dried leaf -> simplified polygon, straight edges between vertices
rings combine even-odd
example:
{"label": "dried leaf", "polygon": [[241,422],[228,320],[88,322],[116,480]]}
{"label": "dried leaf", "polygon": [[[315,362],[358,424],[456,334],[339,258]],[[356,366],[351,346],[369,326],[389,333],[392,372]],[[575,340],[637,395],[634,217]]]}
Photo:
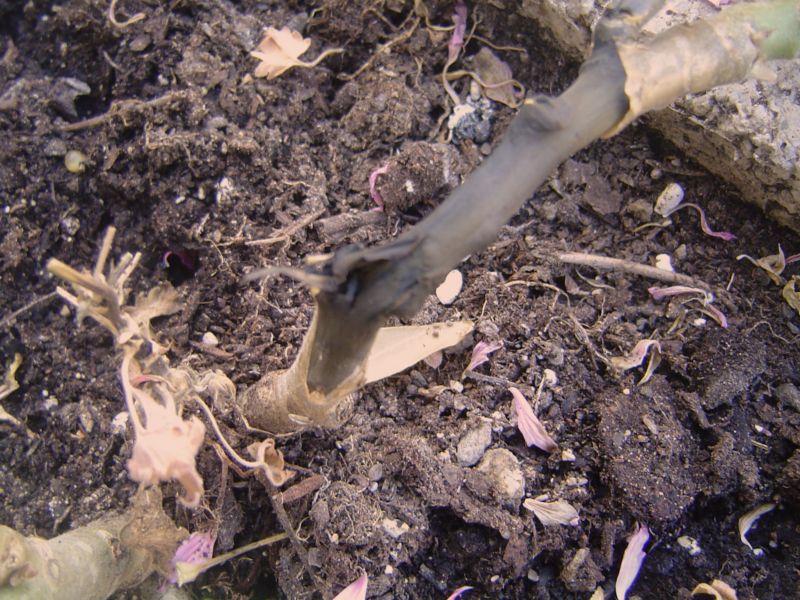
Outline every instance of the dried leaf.
{"label": "dried leaf", "polygon": [[654,212],[659,215],[666,217],[678,207],[683,202],[684,196],[684,190],[679,184],[672,182],[665,187],[659,195],[655,203]]}
{"label": "dried leaf", "polygon": [[550,437],[541,421],[536,417],[530,404],[518,389],[511,387],[509,389],[513,398],[513,407],[517,417],[517,426],[522,434],[528,447],[534,445],[542,450],[546,452],[551,452],[557,448],[556,442]]}
{"label": "dried leaf", "polygon": [[800,279],[797,275],[793,275],[791,279],[784,285],[782,292],[782,296],[792,309],[793,308],[800,315],[800,295],[796,290],[796,284]]}
{"label": "dried leaf", "polygon": [[549,501],[528,498],[523,502],[523,506],[532,511],[544,526],[554,526],[563,525],[578,526],[580,519],[577,510],[569,503],[563,500]]}
{"label": "dried leaf", "polygon": [[437,351],[458,344],[475,326],[469,321],[449,322],[418,326],[384,327],[379,330],[372,348],[365,362],[365,383],[371,383],[390,376],[404,370]]}
{"label": "dried leaf", "polygon": [[716,579],[714,579],[711,584],[703,583],[698,584],[692,591],[692,596],[700,594],[704,594],[714,596],[715,600],[737,600],[737,596],[736,592],[733,588],[723,581]]}
{"label": "dried leaf", "polygon": [[368,578],[366,574],[364,574],[339,593],[333,600],[365,600],[368,583]]}
{"label": "dried leaf", "polygon": [[453,303],[462,289],[463,283],[463,277],[460,271],[454,269],[449,272],[442,284],[436,288],[435,293],[440,302],[445,305],[449,305]]}
{"label": "dried leaf", "polygon": [[489,354],[490,354],[500,349],[504,346],[499,342],[487,343],[483,341],[479,341],[473,348],[471,358],[469,363],[464,372],[473,370],[479,366],[489,361]]}
{"label": "dried leaf", "polygon": [[655,301],[677,295],[694,293],[699,294],[710,301],[709,297],[710,295],[705,290],[688,286],[679,286],[658,287],[656,286],[649,287],[648,291]]}
{"label": "dried leaf", "polygon": [[641,524],[630,538],[627,546],[624,552],[619,573],[616,580],[615,587],[616,596],[618,600],[625,600],[628,591],[633,584],[639,572],[646,555],[643,549],[650,537],[648,528]]}
{"label": "dried leaf", "polygon": [[248,445],[248,451],[273,485],[277,487],[281,486],[295,475],[294,471],[289,471],[284,468],[285,464],[284,458],[282,452],[276,449],[274,439],[269,438],[259,442]]}
{"label": "dried leaf", "polygon": [[772,503],[766,503],[758,506],[741,517],[738,522],[738,528],[740,536],[740,540],[753,551],[754,555],[759,556],[763,555],[763,549],[759,548],[754,548],[747,539],[746,535],[760,517],[776,508],[776,505]]}
{"label": "dried leaf", "polygon": [[658,341],[654,340],[640,340],[634,347],[632,351],[626,356],[620,357],[613,357],[609,360],[616,369],[623,371],[631,369],[640,366],[644,360],[649,349],[654,346],[660,352],[660,345]]}
{"label": "dried leaf", "polygon": [[784,252],[779,244],[777,254],[773,255],[769,255],[762,258],[755,259],[748,255],[744,254],[737,256],[737,260],[746,259],[755,265],[764,270],[771,280],[777,285],[783,285],[783,280],[781,275],[786,265],[786,261]]}
{"label": "dried leaf", "polygon": [[483,94],[490,99],[511,107],[517,107],[519,102],[517,91],[514,86],[513,74],[509,65],[496,56],[489,48],[483,47],[473,59],[473,71],[478,75],[479,81],[483,88]]}

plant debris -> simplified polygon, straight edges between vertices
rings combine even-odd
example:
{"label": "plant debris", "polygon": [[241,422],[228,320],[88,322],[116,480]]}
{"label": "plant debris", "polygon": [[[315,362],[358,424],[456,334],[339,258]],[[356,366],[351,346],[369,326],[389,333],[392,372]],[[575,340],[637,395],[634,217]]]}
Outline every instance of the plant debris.
{"label": "plant debris", "polygon": [[615,591],[617,600],[625,600],[629,590],[635,581],[638,575],[647,553],[642,550],[649,540],[650,536],[649,529],[645,526],[640,524],[630,538],[624,552],[619,572],[615,584]]}
{"label": "plant debris", "polygon": [[544,526],[556,526],[561,525],[578,526],[580,523],[580,518],[576,509],[569,503],[563,500],[548,501],[548,497],[545,495],[534,499],[528,498],[523,502],[523,506],[532,511]]}
{"label": "plant debris", "polygon": [[760,548],[755,548],[751,545],[746,536],[749,531],[755,524],[761,516],[775,509],[776,505],[772,503],[764,503],[743,515],[738,521],[738,527],[740,539],[746,546],[752,550],[755,556],[763,556],[764,550]]}
{"label": "plant debris", "polygon": [[286,27],[279,30],[268,26],[266,34],[255,50],[251,52],[251,56],[261,61],[254,71],[255,77],[265,77],[270,80],[278,77],[293,67],[306,68],[313,68],[326,58],[334,54],[342,53],[344,49],[338,48],[325,50],[314,60],[310,62],[303,62],[298,58],[307,51],[311,44],[311,40],[302,36],[299,32],[293,31]]}
{"label": "plant debris", "polygon": [[522,434],[527,446],[534,446],[546,452],[551,452],[557,449],[557,444],[550,436],[541,422],[536,416],[530,404],[517,388],[511,387],[509,389],[513,398],[513,406],[517,419],[517,426]]}

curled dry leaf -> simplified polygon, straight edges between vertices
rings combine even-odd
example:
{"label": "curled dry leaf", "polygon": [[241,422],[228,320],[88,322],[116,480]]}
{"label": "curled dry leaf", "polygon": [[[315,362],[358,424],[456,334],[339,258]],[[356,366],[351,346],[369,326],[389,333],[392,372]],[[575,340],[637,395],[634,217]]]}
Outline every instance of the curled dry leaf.
{"label": "curled dry leaf", "polygon": [[453,303],[462,289],[463,283],[463,277],[459,270],[451,270],[446,277],[442,284],[436,288],[435,293],[440,302],[445,305],[449,305]]}
{"label": "curled dry leaf", "polygon": [[379,176],[388,173],[388,166],[383,166],[378,168],[377,168],[370,174],[368,178],[370,195],[376,206],[373,210],[380,212],[384,210],[384,202],[381,194],[377,189],[377,180]]}
{"label": "curled dry leaf", "polygon": [[737,594],[734,589],[722,580],[714,579],[711,584],[703,583],[698,584],[692,591],[692,596],[700,594],[711,595],[717,600],[737,600]]}
{"label": "curled dry leaf", "polygon": [[753,551],[754,555],[759,556],[763,555],[763,549],[759,548],[754,548],[747,539],[746,535],[760,517],[776,508],[776,505],[772,503],[766,503],[758,506],[741,517],[738,522],[738,528],[741,541]]}
{"label": "curled dry leaf", "polygon": [[643,525],[639,525],[637,529],[630,538],[627,546],[623,554],[620,570],[615,583],[615,592],[618,600],[625,600],[627,593],[637,577],[646,555],[643,549],[649,540],[650,536],[648,528]]}
{"label": "curled dry leaf", "polygon": [[259,44],[256,50],[251,52],[251,56],[261,61],[253,73],[257,77],[265,77],[269,79],[275,79],[293,67],[312,68],[329,55],[342,52],[342,49],[332,49],[324,51],[314,61],[304,62],[298,59],[311,46],[311,39],[303,38],[300,33],[285,27],[279,30],[269,27],[265,36]]}
{"label": "curled dry leaf", "polygon": [[782,292],[782,296],[792,309],[793,308],[800,315],[800,295],[796,290],[796,285],[800,278],[796,274],[784,285]]}
{"label": "curled dry leaf", "polygon": [[365,362],[365,383],[371,383],[390,376],[404,370],[436,352],[457,344],[473,330],[473,324],[467,320],[448,323],[437,323],[429,325],[417,326],[385,327],[380,329]]}
{"label": "curled dry leaf", "polygon": [[771,255],[756,259],[748,255],[744,254],[737,256],[737,260],[746,259],[758,267],[764,270],[770,279],[777,285],[783,285],[783,280],[781,275],[784,270],[786,265],[786,261],[784,252],[779,244],[777,254]]}
{"label": "curled dry leaf", "polygon": [[368,578],[366,574],[364,574],[340,592],[333,600],[365,600],[368,583]]}
{"label": "curled dry leaf", "polygon": [[654,351],[650,353],[650,360],[643,376],[639,383],[640,384],[646,383],[652,376],[660,361],[661,348],[659,342],[654,340],[639,340],[629,355],[621,357],[611,357],[610,362],[613,367],[621,371],[625,371],[640,366],[652,347]]}
{"label": "curled dry leaf", "polygon": [[580,519],[577,510],[570,504],[563,500],[558,500],[549,502],[539,498],[534,499],[528,498],[523,503],[524,507],[532,511],[544,526],[551,526],[564,525],[575,526],[579,525]]}
{"label": "curled dry leaf", "polygon": [[551,452],[557,448],[556,442],[550,437],[541,421],[536,417],[530,404],[516,387],[509,388],[513,398],[513,407],[517,417],[517,426],[522,434],[528,448],[533,445],[546,452]]}
{"label": "curled dry leaf", "polygon": [[273,485],[279,487],[294,476],[295,473],[284,468],[285,464],[284,458],[282,452],[276,449],[274,439],[270,438],[248,445],[248,451]]}

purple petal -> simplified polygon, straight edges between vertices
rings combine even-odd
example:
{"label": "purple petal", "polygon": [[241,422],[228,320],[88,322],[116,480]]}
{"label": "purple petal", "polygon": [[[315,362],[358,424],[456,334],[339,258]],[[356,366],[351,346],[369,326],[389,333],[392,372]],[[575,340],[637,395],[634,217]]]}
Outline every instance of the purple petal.
{"label": "purple petal", "polygon": [[618,600],[625,600],[628,591],[634,582],[638,574],[646,555],[643,549],[650,537],[648,528],[641,524],[636,531],[630,538],[627,546],[624,552],[619,573],[617,577],[615,587],[616,595]]}
{"label": "purple petal", "polygon": [[728,328],[728,322],[725,314],[711,304],[705,304],[704,310],[723,328]]}
{"label": "purple petal", "polygon": [[549,435],[546,431],[544,426],[535,415],[530,404],[518,389],[511,387],[509,389],[513,398],[513,405],[517,418],[518,423],[517,425],[528,447],[534,445],[542,450],[546,452],[551,452],[557,448],[557,444]]}
{"label": "purple petal", "polygon": [[384,207],[384,203],[381,195],[376,187],[376,183],[379,176],[388,172],[388,166],[384,166],[375,169],[369,176],[369,186],[370,194],[377,207],[375,210],[379,211],[383,211]]}
{"label": "purple petal", "polygon": [[171,561],[173,571],[169,581],[172,583],[177,583],[177,575],[175,571],[175,564],[180,563],[199,564],[207,561],[212,557],[215,540],[215,535],[210,532],[195,532],[190,535],[177,549]]}
{"label": "purple petal", "polygon": [[480,341],[474,346],[469,364],[466,369],[468,371],[473,370],[484,363],[489,361],[489,354],[490,354],[502,348],[503,344],[495,342],[488,345],[485,341]]}
{"label": "purple petal", "polygon": [[456,4],[453,19],[455,25],[453,34],[448,44],[448,62],[452,63],[455,61],[461,48],[463,45],[467,21],[467,8],[463,0],[459,0]]}

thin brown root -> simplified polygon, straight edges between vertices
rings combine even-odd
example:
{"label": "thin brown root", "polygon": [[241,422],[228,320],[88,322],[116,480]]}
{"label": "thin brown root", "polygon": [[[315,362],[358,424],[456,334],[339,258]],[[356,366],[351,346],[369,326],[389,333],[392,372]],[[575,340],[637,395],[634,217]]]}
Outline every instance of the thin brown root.
{"label": "thin brown root", "polygon": [[156,108],[169,103],[174,100],[186,100],[191,98],[193,94],[187,91],[169,92],[163,96],[151,100],[145,101],[136,99],[126,100],[114,103],[106,113],[81,121],[64,125],[60,130],[69,132],[96,127],[105,123],[115,116],[120,116],[138,110],[142,110],[150,108]]}
{"label": "thin brown root", "polygon": [[559,296],[562,295],[566,298],[568,308],[571,304],[569,295],[555,285],[538,282],[519,280],[514,280],[506,283],[505,286],[507,288],[522,285],[528,287],[537,287],[551,290],[556,292],[556,295],[553,300],[553,304],[551,306],[551,310],[553,310],[557,304]]}
{"label": "thin brown root", "polygon": [[50,301],[59,295],[55,292],[51,292],[32,301],[13,312],[6,317],[0,320],[0,329],[4,329],[11,325],[22,315],[39,305]]}
{"label": "thin brown root", "polygon": [[262,471],[258,471],[256,476],[260,483],[264,486],[278,521],[288,536],[293,549],[300,560],[306,572],[313,582],[318,591],[325,598],[331,598],[331,591],[327,583],[319,577],[311,567],[308,558],[308,554],[304,545],[298,537],[293,525],[284,507],[281,492],[273,485]]}
{"label": "thin brown root", "polygon": [[345,81],[351,81],[357,77],[374,63],[378,56],[385,52],[394,45],[406,40],[414,33],[420,22],[420,18],[415,18],[411,27],[388,42],[379,47],[362,66],[357,69],[354,73],[338,75],[338,79]]}
{"label": "thin brown root", "polygon": [[711,287],[706,283],[686,275],[669,271],[644,264],[622,259],[582,253],[569,252],[557,254],[556,258],[563,263],[587,266],[602,270],[620,271],[648,278],[675,284],[680,284],[707,289]]}
{"label": "thin brown root", "polygon": [[516,46],[508,46],[496,45],[486,38],[482,36],[476,34],[472,34],[471,37],[479,41],[483,44],[492,48],[499,51],[510,51],[517,52],[523,54],[527,54],[528,52],[525,48]]}
{"label": "thin brown root", "polygon": [[137,13],[125,21],[119,22],[115,16],[117,0],[111,0],[107,14],[109,20],[114,27],[121,29],[134,24],[146,18],[146,14],[142,13]]}
{"label": "thin brown root", "polygon": [[318,209],[309,214],[288,226],[282,229],[274,235],[267,238],[255,240],[250,240],[243,242],[248,246],[259,246],[270,245],[281,242],[288,241],[294,234],[308,226],[318,219],[325,211],[324,209]]}

